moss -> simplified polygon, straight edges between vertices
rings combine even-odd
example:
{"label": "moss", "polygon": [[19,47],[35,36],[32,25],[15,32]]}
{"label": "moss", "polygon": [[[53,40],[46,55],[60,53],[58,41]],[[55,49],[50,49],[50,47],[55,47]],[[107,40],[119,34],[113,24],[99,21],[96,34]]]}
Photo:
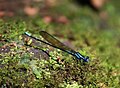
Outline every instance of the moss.
{"label": "moss", "polygon": [[[6,22],[0,19],[0,76],[0,87],[22,87],[39,88],[37,87],[43,88],[47,87],[48,88],[68,88],[79,87],[84,88],[113,87],[118,88],[120,85],[120,64],[119,60],[120,56],[119,51],[120,53],[119,34],[120,36],[119,26],[120,28],[119,19],[119,9],[110,3],[106,8],[110,16],[107,22],[108,27],[102,30],[99,26],[100,20],[97,15],[92,12],[86,8],[84,9],[78,8],[74,11],[69,8],[69,4],[58,11],[61,14],[63,14],[72,20],[66,25],[52,24],[46,25],[40,17],[30,18],[26,18],[24,21],[20,20],[11,20]],[[60,38],[65,37],[69,42],[75,50],[86,56],[86,55],[90,57],[90,61],[87,63],[77,60],[72,56],[57,49],[54,49],[50,47],[37,42],[32,41],[33,44],[41,49],[43,49],[49,53],[51,57],[45,59],[41,56],[44,56],[43,52],[37,53],[31,52],[29,47],[24,45],[25,43],[24,38],[27,38],[22,34],[26,31],[28,31],[39,38],[40,38],[39,31],[44,29],[50,33],[57,34],[56,31],[60,33]],[[60,9],[60,6],[54,8],[56,9],[51,9],[54,15],[58,9]],[[73,40],[69,39],[68,40],[69,36],[73,36]],[[34,57],[37,55],[42,57]],[[64,14],[63,10],[67,12]],[[35,51],[36,49],[31,48]],[[68,13],[70,10],[70,14]],[[75,13],[71,15],[73,12]],[[39,51],[37,48],[37,52]]]}

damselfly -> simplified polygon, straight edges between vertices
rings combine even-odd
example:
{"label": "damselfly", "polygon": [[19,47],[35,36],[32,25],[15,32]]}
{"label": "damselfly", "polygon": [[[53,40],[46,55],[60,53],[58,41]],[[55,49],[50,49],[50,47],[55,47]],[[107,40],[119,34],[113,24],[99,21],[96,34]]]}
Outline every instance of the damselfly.
{"label": "damselfly", "polygon": [[48,45],[61,50],[68,53],[69,54],[70,54],[80,60],[82,59],[84,62],[88,62],[89,61],[89,57],[87,55],[86,57],[82,55],[78,52],[75,51],[64,44],[48,33],[44,31],[40,31],[40,34],[47,42],[44,41],[32,36],[32,35],[27,32],[25,32],[25,36],[26,35],[36,40]]}

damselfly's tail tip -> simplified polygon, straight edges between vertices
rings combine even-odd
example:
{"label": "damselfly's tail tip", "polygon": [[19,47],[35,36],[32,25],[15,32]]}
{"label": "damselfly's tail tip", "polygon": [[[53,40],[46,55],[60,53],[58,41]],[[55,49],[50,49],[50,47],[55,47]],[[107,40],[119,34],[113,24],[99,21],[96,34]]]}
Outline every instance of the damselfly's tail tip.
{"label": "damselfly's tail tip", "polygon": [[27,32],[24,32],[25,35],[31,36],[31,34]]}

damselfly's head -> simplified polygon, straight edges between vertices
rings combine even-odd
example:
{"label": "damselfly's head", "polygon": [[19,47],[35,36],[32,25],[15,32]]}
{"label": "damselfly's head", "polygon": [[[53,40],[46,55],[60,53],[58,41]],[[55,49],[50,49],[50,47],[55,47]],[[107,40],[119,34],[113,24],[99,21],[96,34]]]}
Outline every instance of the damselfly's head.
{"label": "damselfly's head", "polygon": [[84,62],[88,62],[89,61],[89,57],[87,55],[86,57],[82,55],[78,52],[77,51],[74,55],[76,58],[81,60],[81,58]]}
{"label": "damselfly's head", "polygon": [[84,62],[89,62],[89,57],[87,55],[84,59]]}

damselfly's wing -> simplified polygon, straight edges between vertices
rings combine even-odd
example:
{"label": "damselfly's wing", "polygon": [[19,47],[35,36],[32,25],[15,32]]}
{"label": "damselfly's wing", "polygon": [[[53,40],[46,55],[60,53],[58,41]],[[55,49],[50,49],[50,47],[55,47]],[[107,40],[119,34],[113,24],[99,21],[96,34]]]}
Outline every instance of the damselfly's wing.
{"label": "damselfly's wing", "polygon": [[60,49],[62,49],[66,51],[68,51],[72,53],[75,53],[75,51],[70,48],[69,47],[65,45],[54,37],[48,33],[44,31],[40,31],[40,35],[48,42],[57,47]]}

